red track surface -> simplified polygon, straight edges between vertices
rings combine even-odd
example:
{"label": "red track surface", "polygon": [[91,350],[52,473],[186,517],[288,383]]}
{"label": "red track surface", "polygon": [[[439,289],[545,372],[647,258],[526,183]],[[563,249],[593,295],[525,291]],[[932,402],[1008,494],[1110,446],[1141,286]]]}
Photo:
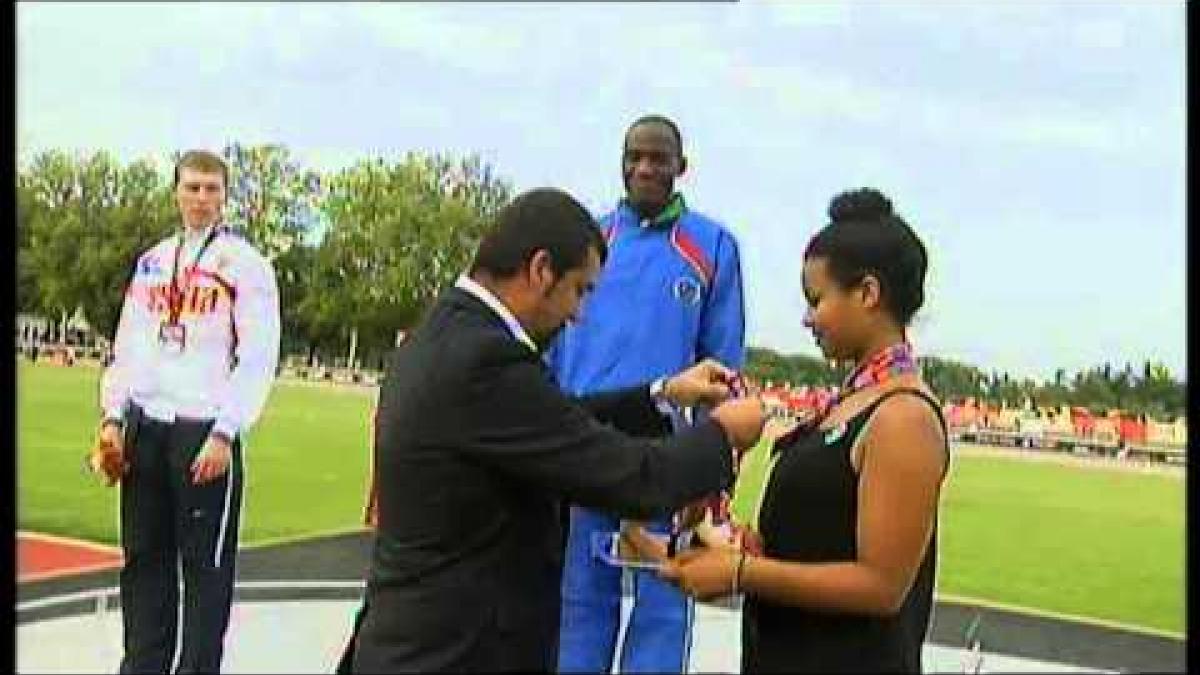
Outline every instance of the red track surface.
{"label": "red track surface", "polygon": [[84,541],[30,532],[17,532],[17,583],[37,581],[120,567],[123,558],[120,549]]}

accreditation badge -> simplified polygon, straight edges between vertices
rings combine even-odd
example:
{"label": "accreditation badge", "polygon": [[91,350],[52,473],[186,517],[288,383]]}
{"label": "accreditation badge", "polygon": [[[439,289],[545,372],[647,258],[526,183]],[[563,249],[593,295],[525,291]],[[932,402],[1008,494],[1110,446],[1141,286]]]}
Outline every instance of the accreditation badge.
{"label": "accreditation badge", "polygon": [[186,343],[186,329],[182,324],[164,322],[160,327],[158,339],[160,346],[165,352],[171,355],[178,355],[182,354]]}

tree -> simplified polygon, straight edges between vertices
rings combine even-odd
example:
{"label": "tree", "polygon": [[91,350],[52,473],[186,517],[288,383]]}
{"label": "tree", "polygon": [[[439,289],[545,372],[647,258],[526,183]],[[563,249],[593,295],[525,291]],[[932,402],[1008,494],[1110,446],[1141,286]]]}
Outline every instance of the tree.
{"label": "tree", "polygon": [[31,256],[33,222],[45,216],[35,212],[44,208],[35,198],[32,190],[22,176],[18,176],[16,193],[17,201],[17,211],[15,223],[16,233],[15,239],[17,254],[16,289],[17,309],[18,313],[40,313],[43,309],[34,261]]}
{"label": "tree", "polygon": [[795,376],[786,357],[768,348],[747,347],[745,371],[747,375],[761,382],[769,381],[776,382],[796,380]]}
{"label": "tree", "polygon": [[307,350],[310,360],[315,353],[318,342],[312,339],[311,332],[301,308],[309,295],[314,292],[316,281],[314,274],[317,249],[301,242],[281,254],[273,262],[278,287],[281,312],[281,354],[288,354],[303,350]]}
{"label": "tree", "polygon": [[1034,399],[1039,406],[1043,406],[1055,408],[1070,404],[1072,397],[1072,392],[1064,385],[1055,383],[1052,383],[1039,387],[1035,390]]}
{"label": "tree", "polygon": [[18,279],[21,309],[50,313],[64,319],[82,307],[86,319],[98,333],[112,337],[135,257],[170,231],[175,221],[170,193],[152,162],[138,161],[124,168],[107,151],[74,158],[55,150],[36,156],[29,167],[18,176]]}
{"label": "tree", "polygon": [[1075,405],[1085,406],[1094,412],[1100,413],[1116,406],[1116,396],[1107,375],[1112,369],[1106,364],[1101,367],[1096,367],[1088,370],[1079,377],[1073,392],[1073,401]]}
{"label": "tree", "polygon": [[97,332],[113,337],[124,297],[123,292],[131,278],[137,256],[171,233],[179,224],[170,187],[162,178],[154,164],[147,160],[139,160],[111,175],[114,185],[105,207],[93,215],[93,230],[88,238],[93,242],[81,259],[81,273],[87,279],[80,297],[88,321]]}
{"label": "tree", "polygon": [[986,376],[980,369],[955,361],[932,356],[923,356],[918,359],[922,369],[923,377],[933,390],[939,396],[947,400],[961,400],[969,397],[978,398],[983,394],[981,383]]}
{"label": "tree", "polygon": [[26,279],[36,280],[35,297],[25,302],[59,318],[61,328],[65,328],[66,318],[81,304],[86,280],[77,271],[86,243],[86,210],[82,208],[84,191],[81,162],[60,151],[49,151],[35,156],[27,169],[18,178],[18,189],[27,196],[17,204],[26,211],[18,215],[18,220],[26,230],[23,243],[26,247],[21,256],[24,262]]}
{"label": "tree", "polygon": [[[287,147],[280,144],[249,146],[235,142],[226,146],[222,152],[229,169],[225,221],[242,232],[254,246],[272,261],[302,241],[321,217],[321,201],[324,196],[323,183],[318,172],[303,167],[292,158]],[[176,162],[181,153],[175,153]]]}
{"label": "tree", "polygon": [[1110,386],[1113,392],[1115,403],[1115,407],[1119,409],[1124,409],[1130,404],[1134,402],[1132,397],[1133,377],[1132,367],[1127,363],[1125,368],[1115,373],[1111,380]]}
{"label": "tree", "polygon": [[799,386],[827,386],[840,383],[845,376],[844,369],[832,367],[826,360],[802,355],[785,355],[766,348],[748,346],[745,370],[751,377],[762,382],[769,381],[776,384],[786,382]]}
{"label": "tree", "polygon": [[1144,372],[1145,376],[1135,383],[1133,390],[1133,396],[1136,402],[1134,407],[1136,411],[1161,420],[1184,414],[1186,403],[1186,390],[1184,384],[1174,379],[1165,365],[1158,363],[1147,363]]}
{"label": "tree", "polygon": [[466,268],[483,231],[496,210],[510,199],[512,189],[475,158],[456,161],[444,156],[427,156],[411,153],[398,163],[388,164],[381,157],[361,161],[330,178],[323,209],[330,225],[316,255],[312,291],[301,304],[310,336],[323,335],[335,327],[343,329],[350,344],[375,354],[391,347],[397,331],[411,327],[445,285]]}

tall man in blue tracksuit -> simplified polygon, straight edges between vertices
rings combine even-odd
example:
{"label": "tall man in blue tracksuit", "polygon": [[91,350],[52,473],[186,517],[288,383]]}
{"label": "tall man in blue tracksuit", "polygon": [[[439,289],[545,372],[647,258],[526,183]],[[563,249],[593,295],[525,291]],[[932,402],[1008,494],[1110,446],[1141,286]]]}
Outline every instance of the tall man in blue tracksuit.
{"label": "tall man in blue tracksuit", "polygon": [[[631,124],[624,139],[622,171],[626,195],[614,211],[599,219],[609,244],[609,257],[579,321],[565,328],[547,358],[563,389],[574,395],[631,385],[673,372],[709,356],[732,368],[741,368],[744,358],[744,308],[738,245],[731,233],[719,223],[688,208],[673,184],[687,169],[678,126],[665,117],[650,114]],[[622,523],[607,514],[572,506],[563,577],[559,664],[560,672],[608,672],[614,665],[619,672],[685,672],[688,664],[694,611],[691,599],[649,571],[621,570],[593,557],[592,540],[599,533],[616,533]],[[623,583],[632,596],[632,608],[621,639],[621,600]],[[666,536],[670,520],[643,524],[652,535]]]}

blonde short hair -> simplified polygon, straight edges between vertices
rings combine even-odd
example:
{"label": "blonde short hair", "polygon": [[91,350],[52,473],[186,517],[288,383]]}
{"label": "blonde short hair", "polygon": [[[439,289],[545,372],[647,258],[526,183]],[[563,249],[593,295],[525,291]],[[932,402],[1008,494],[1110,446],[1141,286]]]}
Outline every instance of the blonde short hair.
{"label": "blonde short hair", "polygon": [[220,172],[222,176],[222,188],[228,188],[228,168],[224,160],[218,155],[206,150],[189,150],[182,155],[175,165],[173,183],[173,187],[177,187],[180,179],[180,173],[183,168],[188,168],[207,173],[215,173]]}

